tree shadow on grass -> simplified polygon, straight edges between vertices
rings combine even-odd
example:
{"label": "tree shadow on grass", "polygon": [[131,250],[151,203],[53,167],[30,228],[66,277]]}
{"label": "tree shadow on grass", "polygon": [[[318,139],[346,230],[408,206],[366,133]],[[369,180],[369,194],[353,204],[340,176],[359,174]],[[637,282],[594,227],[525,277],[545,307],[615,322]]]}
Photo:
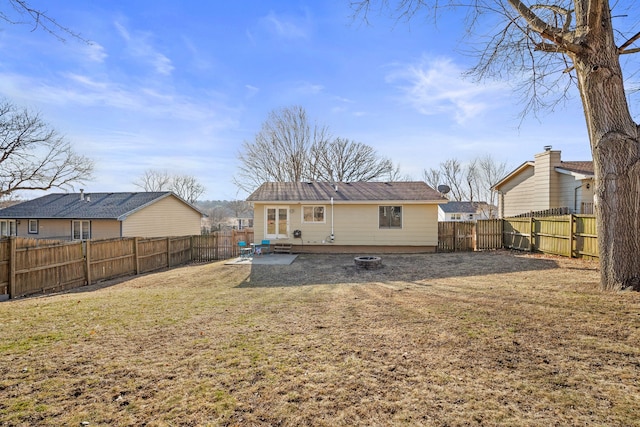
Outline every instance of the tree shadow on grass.
{"label": "tree shadow on grass", "polygon": [[435,279],[511,273],[516,272],[546,270],[560,268],[556,260],[547,258],[526,256],[508,251],[485,252],[443,253],[425,254],[378,254],[382,259],[383,268],[372,270],[361,269],[355,266],[354,254],[302,254],[290,265],[252,265],[250,275],[237,287],[244,288],[302,286],[340,284],[357,284],[377,282],[399,282],[422,283]]}

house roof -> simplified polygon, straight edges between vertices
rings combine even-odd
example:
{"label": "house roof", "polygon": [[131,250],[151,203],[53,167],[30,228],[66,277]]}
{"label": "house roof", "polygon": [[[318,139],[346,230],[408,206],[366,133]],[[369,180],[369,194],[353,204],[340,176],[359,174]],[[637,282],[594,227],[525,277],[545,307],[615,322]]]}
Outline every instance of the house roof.
{"label": "house roof", "polygon": [[449,201],[448,203],[439,205],[439,207],[443,212],[448,213],[466,213],[473,214],[477,212],[480,205],[486,205],[486,202],[455,201]]}
{"label": "house roof", "polygon": [[[592,161],[561,161],[559,166],[554,167],[556,171],[562,173],[567,173],[572,175],[576,175],[578,179],[588,179],[594,177],[594,169]],[[535,161],[526,161],[519,166],[491,187],[494,189],[499,190],[501,186],[505,184],[526,169],[530,167],[535,167]]]}
{"label": "house roof", "polygon": [[556,169],[561,169],[578,174],[588,176],[593,176],[594,172],[593,161],[562,161],[560,166],[556,167]]}
{"label": "house roof", "polygon": [[170,196],[175,197],[195,210],[202,213],[196,208],[171,192],[123,192],[121,193],[57,193],[47,195],[0,210],[0,218],[47,219],[112,219],[121,220],[153,203]]}
{"label": "house roof", "polygon": [[407,201],[422,202],[443,203],[447,200],[438,192],[422,181],[413,182],[362,182],[340,183],[314,182],[268,182],[263,184],[248,197],[246,201],[257,202],[327,201],[333,198],[335,202],[366,201]]}

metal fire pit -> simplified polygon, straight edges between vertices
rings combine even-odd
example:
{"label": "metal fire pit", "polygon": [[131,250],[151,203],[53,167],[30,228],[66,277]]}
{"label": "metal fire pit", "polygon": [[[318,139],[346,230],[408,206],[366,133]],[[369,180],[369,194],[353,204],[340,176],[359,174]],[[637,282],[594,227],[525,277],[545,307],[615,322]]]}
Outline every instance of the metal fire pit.
{"label": "metal fire pit", "polygon": [[355,265],[359,268],[370,269],[378,269],[382,267],[382,260],[380,257],[372,256],[360,256],[354,258]]}

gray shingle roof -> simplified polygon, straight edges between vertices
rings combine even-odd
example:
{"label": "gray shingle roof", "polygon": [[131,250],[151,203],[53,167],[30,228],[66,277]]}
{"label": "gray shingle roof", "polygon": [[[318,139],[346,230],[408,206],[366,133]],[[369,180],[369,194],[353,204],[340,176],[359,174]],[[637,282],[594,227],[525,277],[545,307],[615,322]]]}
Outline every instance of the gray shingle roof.
{"label": "gray shingle roof", "polygon": [[252,202],[308,201],[326,201],[332,198],[336,201],[416,201],[443,202],[447,200],[423,181],[414,182],[354,182],[350,183],[304,182],[268,182],[263,184],[246,199]]}
{"label": "gray shingle roof", "polygon": [[80,193],[61,193],[51,194],[15,205],[0,210],[0,218],[49,219],[116,219],[120,220],[140,209],[163,198],[170,196],[171,192],[127,192],[123,193],[85,193],[82,200]]}
{"label": "gray shingle roof", "polygon": [[486,202],[479,202],[457,201],[449,201],[448,203],[439,205],[441,210],[446,213],[468,213],[472,214],[477,212],[480,206],[487,206]]}

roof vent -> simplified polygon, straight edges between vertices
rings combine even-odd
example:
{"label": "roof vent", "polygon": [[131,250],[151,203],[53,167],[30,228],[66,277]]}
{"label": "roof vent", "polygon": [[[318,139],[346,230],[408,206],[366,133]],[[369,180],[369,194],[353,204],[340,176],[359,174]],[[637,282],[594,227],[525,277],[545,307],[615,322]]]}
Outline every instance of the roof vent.
{"label": "roof vent", "polygon": [[83,201],[84,199],[84,189],[80,189],[80,200]]}
{"label": "roof vent", "polygon": [[546,145],[542,148],[544,148],[544,151],[551,151],[552,147],[551,145]]}

